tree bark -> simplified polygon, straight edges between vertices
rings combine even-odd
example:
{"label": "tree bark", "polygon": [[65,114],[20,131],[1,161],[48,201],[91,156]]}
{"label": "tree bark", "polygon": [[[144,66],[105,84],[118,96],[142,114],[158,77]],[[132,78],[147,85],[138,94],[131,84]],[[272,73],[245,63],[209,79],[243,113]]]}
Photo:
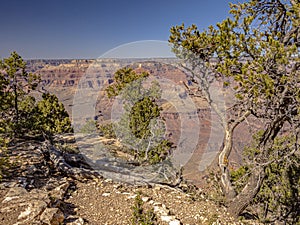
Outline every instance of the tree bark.
{"label": "tree bark", "polygon": [[218,162],[219,168],[221,172],[221,183],[224,195],[225,195],[226,199],[230,201],[232,199],[236,196],[236,193],[230,179],[230,172],[228,166],[228,159],[232,149],[233,137],[233,133],[236,127],[241,123],[250,115],[250,111],[246,111],[246,112],[237,119],[236,119],[234,123],[230,124],[223,122],[223,124],[225,131],[225,135],[223,143],[223,148],[220,153],[219,155]]}
{"label": "tree bark", "polygon": [[243,212],[255,197],[257,194],[262,184],[264,177],[264,170],[263,168],[259,168],[255,170],[254,170],[250,176],[247,184],[239,194],[234,198],[232,200],[229,204],[228,211],[232,216],[237,217]]}
{"label": "tree bark", "polygon": [[227,200],[228,199],[233,199],[236,195],[236,193],[234,189],[230,180],[230,175],[228,167],[228,158],[230,154],[232,147],[232,130],[226,130],[225,133],[224,142],[223,148],[219,155],[218,162],[219,168],[221,172],[221,181],[223,192]]}

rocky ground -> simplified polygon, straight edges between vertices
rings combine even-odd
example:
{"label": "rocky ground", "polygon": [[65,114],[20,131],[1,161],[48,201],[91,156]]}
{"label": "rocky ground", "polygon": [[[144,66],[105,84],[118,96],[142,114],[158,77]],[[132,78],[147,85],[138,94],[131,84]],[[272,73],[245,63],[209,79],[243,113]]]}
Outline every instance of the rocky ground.
{"label": "rocky ground", "polygon": [[115,182],[109,179],[95,176],[80,175],[79,168],[73,173],[58,166],[62,161],[58,163],[51,162],[51,157],[45,149],[45,144],[35,140],[20,140],[9,148],[10,159],[15,162],[11,167],[7,174],[0,184],[0,224],[12,225],[43,224],[57,225],[62,224],[76,225],[87,224],[132,224],[133,214],[138,196],[143,200],[140,206],[145,212],[153,210],[155,224],[251,224],[257,224],[252,221],[241,222],[229,217],[225,207],[219,205],[210,199],[208,193],[200,189],[184,184],[179,188],[173,188],[165,185],[133,186]]}

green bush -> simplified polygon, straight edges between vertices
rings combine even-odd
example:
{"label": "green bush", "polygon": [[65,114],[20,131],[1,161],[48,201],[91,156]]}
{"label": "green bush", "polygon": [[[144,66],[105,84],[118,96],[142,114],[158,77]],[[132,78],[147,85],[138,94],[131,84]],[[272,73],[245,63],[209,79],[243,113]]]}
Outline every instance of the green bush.
{"label": "green bush", "polygon": [[[275,221],[283,221],[287,224],[295,224],[300,223],[300,158],[299,151],[296,151],[287,158],[283,157],[290,152],[292,147],[296,144],[296,138],[292,135],[283,135],[275,139],[273,146],[269,150],[269,163],[265,168],[265,178],[258,193],[253,201],[254,211],[262,222]],[[236,187],[236,191],[239,193],[246,183],[254,166],[246,163],[256,157],[259,151],[259,150],[250,146],[244,150],[246,165],[242,166],[236,170],[231,172],[231,178]],[[255,142],[259,141],[262,132],[258,132],[254,137]]]}
{"label": "green bush", "polygon": [[9,160],[9,156],[7,154],[7,149],[8,139],[0,138],[0,181],[2,180],[3,176],[6,172],[7,170],[11,165]]}
{"label": "green bush", "polygon": [[98,128],[100,132],[104,137],[108,138],[112,138],[116,139],[117,138],[114,130],[114,124],[112,123],[108,123],[106,124],[102,124],[98,126]]}
{"label": "green bush", "polygon": [[97,122],[94,120],[90,120],[92,119],[88,120],[87,120],[85,124],[80,128],[80,133],[91,134],[96,133],[97,131]]}
{"label": "green bush", "polygon": [[155,215],[153,209],[151,209],[147,211],[143,208],[143,202],[141,197],[141,193],[140,194],[139,192],[135,198],[135,202],[133,207],[132,208],[133,213],[131,221],[132,221],[132,225],[153,225],[157,224],[157,220]]}
{"label": "green bush", "polygon": [[42,100],[37,103],[37,108],[34,122],[36,127],[46,133],[54,134],[69,133],[73,132],[70,119],[68,114],[64,107],[64,106],[58,99],[55,95],[48,93],[44,93],[42,96]]}
{"label": "green bush", "polygon": [[[171,142],[165,139],[164,135],[166,130],[164,121],[161,117],[162,108],[158,104],[161,97],[161,89],[158,82],[152,82],[146,89],[143,85],[144,79],[150,75],[144,72],[139,74],[130,68],[124,68],[119,70],[115,74],[114,81],[106,90],[109,98],[120,96],[124,101],[124,111],[125,111],[119,121],[115,124],[100,126],[100,129],[105,135],[113,137],[117,136],[126,149],[131,149],[131,151],[138,163],[153,164],[163,161],[167,156],[172,146]],[[113,127],[118,134],[115,134]]]}
{"label": "green bush", "polygon": [[21,136],[26,133],[35,134],[45,133],[49,135],[73,131],[69,117],[62,103],[60,103],[55,95],[48,93],[43,93],[41,101],[37,102],[31,93],[37,88],[41,81],[40,76],[27,72],[26,67],[26,62],[16,52],[12,52],[11,56],[0,61],[0,112],[1,116],[0,121],[0,133],[7,137],[12,137]]}

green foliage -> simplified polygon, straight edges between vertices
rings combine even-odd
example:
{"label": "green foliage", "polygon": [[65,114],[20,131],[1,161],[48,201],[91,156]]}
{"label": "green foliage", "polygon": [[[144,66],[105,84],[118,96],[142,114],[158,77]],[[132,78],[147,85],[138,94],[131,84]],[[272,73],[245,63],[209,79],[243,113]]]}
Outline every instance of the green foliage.
{"label": "green foliage", "polygon": [[91,134],[96,133],[97,131],[97,122],[94,120],[90,120],[92,119],[88,120],[87,120],[85,124],[81,127],[80,132],[80,133]]}
{"label": "green foliage", "polygon": [[164,160],[168,156],[168,152],[172,147],[173,143],[168,140],[164,139],[165,140],[161,140],[158,144],[154,145],[150,149],[148,153],[148,159],[150,164],[155,164],[160,162]]}
{"label": "green foliage", "polygon": [[[28,117],[30,117],[32,112],[32,98],[28,96],[31,91],[35,90],[38,85],[40,81],[40,76],[30,73],[26,72],[26,63],[16,52],[12,52],[10,57],[4,59],[0,61],[0,101],[1,105],[0,109],[1,115],[0,123],[2,128],[2,132],[11,133],[15,135],[22,132],[22,124],[28,120]],[[30,109],[28,113],[27,113],[26,109]]]}
{"label": "green foliage", "polygon": [[36,127],[44,132],[48,134],[55,134],[68,133],[73,132],[73,130],[71,126],[71,122],[68,115],[67,111],[65,109],[63,104],[59,102],[57,97],[56,96],[52,94],[47,93],[42,95],[42,100],[37,103],[37,111],[35,119]]}
{"label": "green foliage", "polygon": [[150,211],[145,211],[143,207],[143,202],[141,196],[141,192],[140,194],[139,192],[135,198],[135,202],[133,208],[132,206],[133,213],[131,221],[132,221],[132,225],[153,225],[157,224],[156,222],[156,218],[153,209],[149,210]]}
{"label": "green foliage", "polygon": [[112,138],[116,139],[117,138],[115,133],[114,131],[114,127],[113,123],[107,123],[109,124],[104,124],[98,125],[98,128],[100,132],[101,132],[104,137],[108,138]]}
{"label": "green foliage", "polygon": [[26,63],[16,52],[12,52],[10,56],[0,61],[0,143],[0,179],[1,179],[6,170],[11,166],[7,152],[7,146],[11,140],[16,137],[19,137],[25,134],[40,134],[41,132],[46,133],[51,135],[57,133],[68,132],[72,131],[71,124],[68,115],[63,106],[58,100],[56,96],[49,94],[43,94],[41,102],[37,102],[32,93],[38,86],[41,80],[39,76],[26,71]]}
{"label": "green foliage", "polygon": [[[183,25],[172,27],[169,41],[174,45],[173,51],[181,58],[193,60],[198,56],[213,70],[214,74],[208,74],[227,78],[226,85],[231,85],[236,88],[235,93],[238,102],[247,102],[254,112],[260,116],[266,116],[266,111],[261,110],[279,101],[278,98],[285,90],[284,86],[288,87],[290,91],[287,97],[299,95],[299,88],[292,84],[299,83],[299,70],[295,67],[289,70],[286,69],[300,62],[299,53],[299,39],[291,35],[289,45],[284,40],[288,32],[295,32],[292,28],[298,28],[300,19],[299,16],[300,7],[298,3],[292,6],[287,4],[278,7],[275,2],[269,3],[272,10],[268,11],[268,6],[263,8],[264,4],[260,1],[253,0],[245,3],[235,4],[231,4],[231,9],[232,18],[228,18],[216,25],[216,27],[211,26],[203,32],[199,32],[195,24],[187,28]],[[279,23],[276,19],[281,15],[285,18],[285,22],[282,26],[282,32],[277,29],[274,24]],[[215,64],[210,61],[211,57],[216,57],[219,63]],[[269,27],[261,28],[260,23],[265,23],[270,25]],[[285,106],[291,103],[287,101]],[[192,63],[199,63],[199,60]],[[286,11],[290,13],[284,15]]]}
{"label": "green foliage", "polygon": [[8,155],[7,154],[7,144],[9,143],[8,139],[0,138],[0,181],[2,180],[3,176],[9,167],[11,166]]}
{"label": "green foliage", "polygon": [[37,88],[41,80],[39,76],[26,71],[26,63],[16,52],[12,52],[11,56],[0,61],[0,115],[0,132],[1,136],[6,137],[21,136],[26,133],[37,134],[43,132],[51,135],[54,134],[66,132],[72,132],[71,123],[68,115],[62,103],[59,102],[57,96],[47,93],[43,93],[41,101],[37,102],[31,93]]}
{"label": "green foliage", "polygon": [[114,83],[107,88],[106,91],[108,95],[109,99],[111,97],[118,96],[122,90],[126,87],[126,85],[130,84],[134,81],[144,78],[149,76],[149,74],[145,72],[138,74],[131,68],[124,68],[117,71],[114,76]]}
{"label": "green foliage", "polygon": [[113,84],[106,89],[107,92],[110,97],[118,95],[124,100],[124,109],[125,111],[118,123],[109,125],[110,127],[100,126],[101,129],[111,134],[113,133],[111,128],[114,128],[117,136],[125,147],[125,149],[131,149],[136,159],[140,163],[147,163],[154,164],[160,162],[166,158],[171,147],[173,144],[164,138],[165,128],[164,120],[160,119],[161,108],[157,103],[161,96],[161,92],[158,82],[149,83],[146,89],[143,85],[145,78],[150,75],[147,73],[138,74],[130,68],[124,68],[116,72],[116,77]]}
{"label": "green foliage", "polygon": [[[268,220],[272,221],[277,220],[283,221],[288,224],[295,224],[300,223],[300,210],[299,212],[300,204],[300,156],[299,151],[292,154],[291,152],[297,141],[294,135],[281,136],[283,137],[276,138],[274,145],[270,151],[270,162],[265,169],[265,175],[266,177],[258,194],[254,200],[254,203],[258,204],[263,211],[264,212],[258,215],[264,220]],[[291,156],[286,157],[287,153]]]}
{"label": "green foliage", "polygon": [[[293,151],[296,141],[295,137],[292,135],[285,135],[276,138],[273,146],[269,149],[268,162],[265,168],[265,178],[259,192],[253,201],[254,206],[256,209],[257,216],[264,222],[277,220],[280,221],[284,221],[288,224],[295,224],[300,222],[300,214],[299,210],[300,202],[300,157],[299,152]],[[242,187],[246,184],[252,169],[254,169],[250,162],[260,153],[255,147],[255,143],[253,145],[245,149],[244,153],[246,165],[244,165],[235,171],[231,171],[231,177],[236,186],[236,190],[240,192]],[[262,132],[258,132],[254,137],[254,140],[259,141],[259,139],[262,135]],[[290,154],[289,158],[286,154]]]}
{"label": "green foliage", "polygon": [[144,138],[149,137],[150,133],[149,127],[151,119],[157,118],[160,114],[160,110],[159,106],[155,103],[155,100],[153,100],[148,97],[144,97],[139,101],[134,104],[131,109],[130,116],[129,126],[131,130],[132,133],[138,138]]}
{"label": "green foliage", "polygon": [[231,179],[234,185],[237,192],[240,192],[244,186],[246,182],[249,178],[249,174],[250,175],[248,166],[243,165],[237,169],[230,172]]}
{"label": "green foliage", "polygon": [[[289,174],[296,174],[299,170],[299,141],[294,141],[289,137],[283,136],[282,132],[292,134],[295,140],[299,140],[300,114],[300,54],[300,6],[299,1],[250,0],[243,3],[230,4],[231,17],[200,32],[195,24],[187,27],[183,24],[172,27],[169,41],[173,46],[174,53],[184,61],[183,65],[191,74],[191,80],[198,83],[208,102],[219,116],[226,133],[233,132],[237,125],[250,116],[259,120],[264,128],[253,141],[253,145],[246,149],[247,160],[241,168],[233,172],[231,178],[236,185],[238,203],[233,204],[234,195],[227,195],[230,206],[242,206],[237,210],[243,210],[250,204],[258,204],[260,211],[265,212],[265,217],[272,221],[292,221],[293,216],[300,217],[296,212],[299,208],[299,195],[295,187],[299,186],[296,175],[292,180]],[[227,111],[228,119],[222,113],[216,102],[213,101],[209,86],[215,81],[224,84],[223,92],[230,92],[234,97],[231,102],[226,102]],[[225,186],[224,190],[231,190],[231,183],[226,178],[229,171],[227,166],[220,165],[223,177],[219,182]],[[226,144],[233,142],[232,138],[228,137],[225,141],[222,156],[229,156],[232,148]],[[256,195],[256,188],[262,186],[255,199],[259,199],[260,204],[252,200]],[[232,213],[242,213],[235,210],[231,207]]]}

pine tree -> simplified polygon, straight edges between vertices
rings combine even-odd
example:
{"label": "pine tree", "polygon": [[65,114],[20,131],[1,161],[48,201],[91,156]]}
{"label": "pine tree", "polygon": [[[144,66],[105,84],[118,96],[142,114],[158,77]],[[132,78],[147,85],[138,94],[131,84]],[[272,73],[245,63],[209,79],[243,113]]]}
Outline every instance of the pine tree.
{"label": "pine tree", "polygon": [[64,106],[58,99],[55,95],[47,93],[42,94],[42,100],[37,103],[37,108],[34,121],[36,129],[46,133],[47,134],[54,134],[69,133],[73,132],[70,119],[68,114],[64,107]]}
{"label": "pine tree", "polygon": [[28,73],[26,70],[26,63],[16,52],[12,52],[10,57],[2,60],[0,63],[0,89],[1,95],[0,99],[1,105],[1,113],[2,117],[1,122],[2,129],[6,131],[12,131],[14,135],[22,131],[22,123],[27,120],[26,115],[24,118],[24,114],[27,114],[26,109],[32,108],[32,98],[28,96],[30,92],[36,89],[40,81],[40,77],[36,74]]}
{"label": "pine tree", "polygon": [[139,163],[147,163],[154,164],[163,160],[167,157],[168,153],[172,146],[172,143],[164,138],[164,134],[166,129],[163,119],[161,117],[162,108],[157,104],[161,96],[161,91],[158,83],[153,81],[149,88],[143,88],[143,81],[150,75],[145,72],[138,74],[131,68],[124,68],[117,71],[114,78],[114,82],[106,89],[109,97],[120,96],[124,101],[124,107],[125,111],[122,117],[118,123],[114,125],[118,137],[126,148],[131,149]]}
{"label": "pine tree", "polygon": [[[286,175],[280,168],[282,163],[298,162],[294,158],[299,158],[300,96],[300,59],[299,55],[300,41],[300,5],[299,0],[251,0],[236,4],[230,4],[230,11],[231,17],[223,20],[215,26],[211,26],[202,32],[194,25],[187,27],[183,24],[172,27],[169,41],[173,46],[173,50],[178,57],[185,62],[181,65],[190,73],[191,81],[198,84],[211,107],[218,115],[225,133],[222,148],[217,158],[217,162],[221,176],[220,183],[227,201],[229,212],[234,216],[240,215],[249,205],[253,204],[256,196],[261,196],[268,184],[273,179],[271,175],[279,173],[282,181],[274,180],[275,183],[285,185]],[[252,153],[246,157],[250,160],[240,170],[248,168],[247,172],[248,176],[240,190],[236,189],[231,179],[228,160],[232,150],[234,132],[238,126],[250,118],[254,118],[263,125],[263,130],[257,133],[258,140],[253,139]],[[227,114],[222,113],[222,109],[214,98],[210,88],[213,82],[224,82],[222,92],[232,94],[232,102],[226,104]],[[291,212],[296,210],[293,204],[284,216],[272,215],[278,220],[284,220],[295,215]],[[296,137],[292,145],[287,145],[284,141],[277,145],[283,139],[289,139],[288,134]],[[294,199],[299,207],[299,197]],[[264,198],[270,205],[271,198]],[[291,188],[299,181],[293,181]],[[299,170],[292,167],[295,172]],[[299,191],[294,195],[299,196]]]}
{"label": "pine tree", "polygon": [[0,61],[0,112],[1,116],[0,121],[0,132],[1,136],[6,137],[22,136],[25,133],[37,134],[43,132],[52,135],[58,133],[71,132],[72,130],[70,119],[62,103],[60,103],[55,95],[47,93],[43,93],[41,101],[37,102],[32,92],[36,90],[41,81],[40,75],[30,73],[26,71],[26,62],[16,52],[12,52],[11,56]]}

